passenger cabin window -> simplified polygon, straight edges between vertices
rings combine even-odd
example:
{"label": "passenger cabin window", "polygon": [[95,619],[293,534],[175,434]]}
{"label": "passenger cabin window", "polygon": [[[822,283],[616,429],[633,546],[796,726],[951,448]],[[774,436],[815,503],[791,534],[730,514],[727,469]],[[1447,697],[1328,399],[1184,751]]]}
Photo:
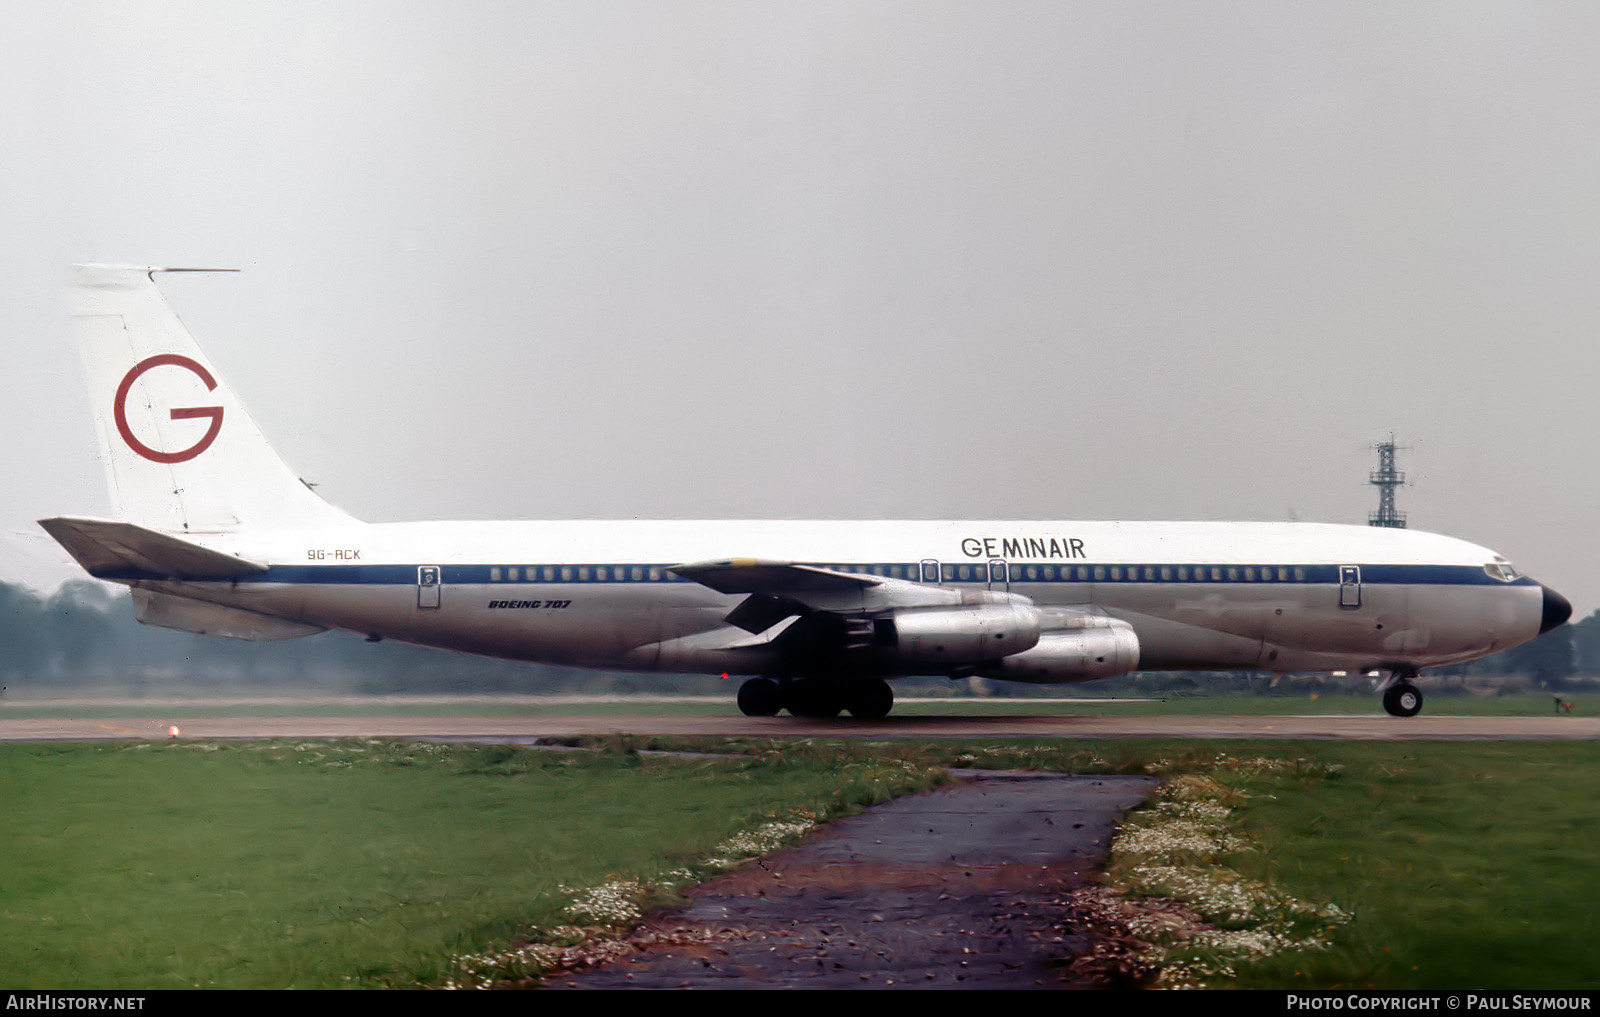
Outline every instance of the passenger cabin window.
{"label": "passenger cabin window", "polygon": [[490,580],[493,582],[499,582],[502,578],[502,573],[500,567],[491,567],[490,572]]}

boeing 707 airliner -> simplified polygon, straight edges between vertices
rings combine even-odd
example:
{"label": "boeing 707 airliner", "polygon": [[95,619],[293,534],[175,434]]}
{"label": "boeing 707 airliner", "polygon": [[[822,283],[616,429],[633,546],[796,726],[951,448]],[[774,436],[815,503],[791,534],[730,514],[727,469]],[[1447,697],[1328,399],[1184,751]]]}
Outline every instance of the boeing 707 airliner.
{"label": "boeing 707 airliner", "polygon": [[154,285],[161,268],[89,265],[72,270],[71,315],[89,376],[92,405],[116,518],[54,517],[40,523],[93,576],[128,586],[140,622],[250,641],[294,638],[333,629],[490,656],[591,668],[741,675],[738,705],[747,715],[884,718],[894,704],[889,680],[905,676],[974,676],[1043,684],[1083,682],[1144,670],[1378,671],[1387,711],[1409,717],[1422,707],[1413,679],[1422,668],[1469,660],[1520,644],[1567,620],[1571,605],[1486,547],[1420,531],[1326,524],[1227,522],[870,521],[562,521],[363,523],[326,503],[286,467]]}

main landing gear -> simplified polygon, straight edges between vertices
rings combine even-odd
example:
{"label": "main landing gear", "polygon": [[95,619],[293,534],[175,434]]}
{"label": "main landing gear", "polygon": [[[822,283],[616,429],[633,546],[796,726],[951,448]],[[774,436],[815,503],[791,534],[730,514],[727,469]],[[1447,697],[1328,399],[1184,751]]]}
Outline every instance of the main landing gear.
{"label": "main landing gear", "polygon": [[1421,711],[1423,701],[1422,692],[1410,681],[1417,676],[1417,671],[1393,671],[1388,679],[1379,687],[1383,689],[1383,705],[1388,713],[1397,717],[1413,717]]}
{"label": "main landing gear", "polygon": [[893,692],[886,681],[874,677],[837,681],[822,678],[776,679],[760,677],[747,680],[740,687],[736,701],[745,716],[774,716],[785,708],[794,716],[818,719],[834,718],[846,710],[856,719],[876,721],[887,717],[893,706]]}
{"label": "main landing gear", "polygon": [[737,703],[744,716],[774,716],[784,707],[778,682],[763,678],[754,678],[746,681],[741,685],[737,695]]}

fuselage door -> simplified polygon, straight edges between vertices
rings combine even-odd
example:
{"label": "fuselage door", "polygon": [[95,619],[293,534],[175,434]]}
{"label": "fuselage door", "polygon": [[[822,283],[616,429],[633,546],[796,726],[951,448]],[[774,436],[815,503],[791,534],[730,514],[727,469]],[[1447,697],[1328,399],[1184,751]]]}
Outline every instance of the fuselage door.
{"label": "fuselage door", "polygon": [[1359,566],[1353,565],[1344,565],[1339,567],[1340,599],[1340,606],[1344,608],[1359,608],[1361,603],[1361,583]]}
{"label": "fuselage door", "polygon": [[993,558],[988,561],[988,588],[992,590],[998,587],[1009,592],[1009,577],[1008,564],[1005,559]]}
{"label": "fuselage door", "polygon": [[933,559],[925,559],[920,562],[920,582],[938,584],[940,580],[940,562]]}
{"label": "fuselage door", "polygon": [[417,579],[417,587],[418,607],[422,609],[436,609],[440,607],[442,582],[440,566],[418,566]]}

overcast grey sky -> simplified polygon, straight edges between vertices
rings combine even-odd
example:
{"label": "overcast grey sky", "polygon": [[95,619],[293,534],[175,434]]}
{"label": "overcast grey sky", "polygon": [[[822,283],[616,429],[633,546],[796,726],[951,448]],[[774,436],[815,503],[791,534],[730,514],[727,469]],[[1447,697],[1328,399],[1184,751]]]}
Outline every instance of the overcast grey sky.
{"label": "overcast grey sky", "polygon": [[1600,258],[1600,5],[1576,3],[606,3],[98,3],[7,5],[0,14],[0,320],[11,365],[0,377],[11,483],[0,487],[0,530],[25,530],[42,515],[108,511],[76,357],[65,336],[63,266],[76,261],[240,266],[242,275],[168,278],[168,297],[290,463],[335,503],[368,520],[522,517],[1148,518],[1366,520],[1373,442],[1394,431],[1413,484],[1398,495],[1413,524],[1488,544],[1570,597],[1581,617],[1600,606],[1593,527]]}

